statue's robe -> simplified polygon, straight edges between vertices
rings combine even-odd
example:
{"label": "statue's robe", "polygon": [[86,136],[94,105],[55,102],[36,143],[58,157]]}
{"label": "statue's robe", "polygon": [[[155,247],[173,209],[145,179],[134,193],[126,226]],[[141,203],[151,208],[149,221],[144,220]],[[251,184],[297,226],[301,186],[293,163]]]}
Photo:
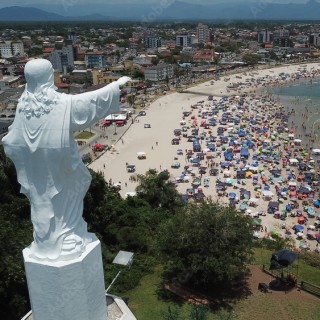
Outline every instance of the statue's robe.
{"label": "statue's robe", "polygon": [[39,259],[56,260],[70,259],[81,254],[90,239],[85,222],[82,217],[83,209],[83,199],[89,187],[91,180],[91,175],[79,156],[78,147],[73,135],[74,131],[86,129],[107,115],[119,111],[119,85],[115,82],[98,90],[75,95],[70,95],[55,93],[57,98],[50,112],[37,116],[26,117],[23,112],[19,112],[19,105],[18,103],[15,119],[3,141],[4,148],[7,155],[13,162],[17,171],[18,180],[21,185],[21,192],[27,196],[31,204],[31,217],[34,228],[34,240],[30,247],[32,257]]}

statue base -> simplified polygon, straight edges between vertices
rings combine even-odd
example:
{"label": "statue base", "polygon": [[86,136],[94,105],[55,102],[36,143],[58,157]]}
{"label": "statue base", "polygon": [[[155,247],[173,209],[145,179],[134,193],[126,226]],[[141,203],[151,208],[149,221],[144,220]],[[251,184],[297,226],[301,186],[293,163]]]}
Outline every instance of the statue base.
{"label": "statue base", "polygon": [[95,236],[93,242],[89,243],[81,256],[73,260],[53,262],[45,261],[40,261],[30,258],[30,248],[24,248],[23,253],[26,274],[31,305],[33,320],[104,320],[107,318],[107,312],[104,279],[100,242]]}

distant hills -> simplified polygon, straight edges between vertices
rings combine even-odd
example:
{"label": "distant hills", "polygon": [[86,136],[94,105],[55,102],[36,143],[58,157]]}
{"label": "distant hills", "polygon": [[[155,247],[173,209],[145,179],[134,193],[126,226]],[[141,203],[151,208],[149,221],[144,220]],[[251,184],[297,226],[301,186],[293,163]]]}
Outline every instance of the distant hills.
{"label": "distant hills", "polygon": [[134,20],[132,21],[151,22],[165,20],[170,20],[176,22],[187,20],[269,20],[320,20],[320,3],[314,0],[312,0],[305,4],[284,4],[270,3],[266,1],[260,1],[229,3],[225,3],[204,5],[187,3],[182,1],[175,1],[171,1],[163,2],[159,1],[158,4],[111,4],[107,5],[99,4],[86,4],[77,3],[77,5],[68,7],[61,4],[66,2],[62,1],[55,5],[48,5],[44,4],[33,7],[25,7],[13,6],[0,9],[0,21],[97,21]]}
{"label": "distant hills", "polygon": [[27,7],[13,6],[11,7],[7,7],[0,9],[0,22],[5,21],[48,21],[83,21],[85,20],[90,21],[109,20],[114,19],[100,14],[91,14],[83,16],[74,17],[70,17],[47,11],[32,7]]}

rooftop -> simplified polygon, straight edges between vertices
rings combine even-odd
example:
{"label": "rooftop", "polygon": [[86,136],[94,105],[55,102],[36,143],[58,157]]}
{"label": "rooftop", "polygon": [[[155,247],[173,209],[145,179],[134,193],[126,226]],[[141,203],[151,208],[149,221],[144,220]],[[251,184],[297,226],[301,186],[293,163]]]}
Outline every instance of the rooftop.
{"label": "rooftop", "polygon": [[85,55],[103,55],[104,53],[100,51],[95,51],[97,52],[86,52]]}
{"label": "rooftop", "polygon": [[169,66],[170,66],[170,65],[163,63],[164,64],[159,64],[155,66],[144,69],[146,70],[155,70],[165,68]]}

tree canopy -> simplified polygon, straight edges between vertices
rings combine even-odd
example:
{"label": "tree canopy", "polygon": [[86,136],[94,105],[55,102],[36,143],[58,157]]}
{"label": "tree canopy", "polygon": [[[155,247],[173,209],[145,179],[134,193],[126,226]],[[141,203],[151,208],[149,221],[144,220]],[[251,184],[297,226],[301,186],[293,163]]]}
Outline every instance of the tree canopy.
{"label": "tree canopy", "polygon": [[22,251],[32,240],[32,226],[30,220],[30,211],[29,202],[25,196],[19,194],[20,186],[17,182],[16,172],[13,164],[5,155],[1,145],[0,152],[0,183],[1,187],[0,198],[0,254],[1,258],[0,267],[0,318],[5,319],[17,319],[17,315],[22,315],[25,310],[29,308],[29,302],[23,264]]}
{"label": "tree canopy", "polygon": [[191,205],[181,210],[169,220],[164,222],[159,233],[159,248],[163,255],[165,263],[166,272],[168,279],[173,280],[196,287],[207,288],[213,285],[232,281],[238,277],[244,272],[251,257],[252,230],[250,227],[250,219],[242,215],[233,207],[224,207],[216,203],[206,203],[199,205]]}
{"label": "tree canopy", "polygon": [[168,171],[163,171],[158,174],[155,170],[150,170],[144,175],[137,175],[137,177],[139,184],[136,189],[137,194],[139,198],[143,199],[150,204],[152,208],[157,208],[172,209],[176,208],[179,203],[179,195],[173,184],[169,181],[170,175]]}
{"label": "tree canopy", "polygon": [[254,65],[258,63],[258,62],[261,58],[261,56],[254,54],[246,54],[242,57],[242,61],[247,64],[250,65]]}

